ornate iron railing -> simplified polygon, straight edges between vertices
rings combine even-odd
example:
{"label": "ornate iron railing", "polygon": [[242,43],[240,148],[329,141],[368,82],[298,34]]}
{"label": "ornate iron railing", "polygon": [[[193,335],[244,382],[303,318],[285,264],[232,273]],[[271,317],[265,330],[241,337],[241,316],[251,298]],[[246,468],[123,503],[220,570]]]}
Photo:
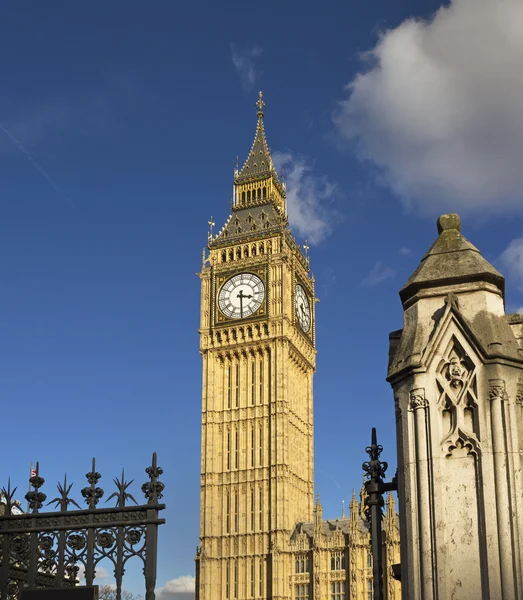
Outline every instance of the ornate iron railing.
{"label": "ornate iron railing", "polygon": [[397,491],[396,477],[390,482],[384,482],[386,471],[389,463],[380,460],[380,456],[383,451],[383,447],[377,443],[376,429],[372,427],[371,445],[366,447],[370,460],[361,465],[366,477],[365,486],[367,496],[365,500],[365,511],[366,517],[370,524],[371,546],[373,561],[373,600],[383,600],[383,560],[382,537],[382,524],[384,500],[382,495],[389,491]]}
{"label": "ornate iron railing", "polygon": [[[157,464],[157,458],[154,452],[151,466],[146,469],[149,479],[141,488],[147,501],[140,506],[128,490],[133,481],[125,481],[124,470],[120,479],[113,479],[117,489],[107,500],[115,499],[116,507],[98,507],[99,502],[105,491],[96,485],[102,476],[96,470],[94,458],[91,471],[85,474],[89,485],[80,490],[88,508],[82,509],[70,495],[72,484],[67,484],[67,478],[57,485],[59,495],[46,504],[54,504],[59,510],[55,512],[40,512],[47,497],[41,490],[45,481],[40,475],[38,462],[35,474],[29,479],[32,489],[24,496],[28,502],[28,512],[20,514],[20,505],[14,498],[16,488],[11,489],[10,483],[0,491],[5,512],[0,518],[0,600],[18,600],[22,588],[69,587],[77,585],[80,565],[83,569],[86,585],[92,587],[96,574],[96,566],[103,560],[109,560],[114,568],[117,598],[121,599],[123,577],[127,561],[135,556],[142,560],[147,600],[155,600],[158,525],[165,524],[165,519],[159,518],[159,511],[166,507],[158,502],[162,497],[164,484],[158,480],[163,471]],[[135,506],[127,506],[128,501],[134,502]],[[68,510],[72,504],[78,510]]]}

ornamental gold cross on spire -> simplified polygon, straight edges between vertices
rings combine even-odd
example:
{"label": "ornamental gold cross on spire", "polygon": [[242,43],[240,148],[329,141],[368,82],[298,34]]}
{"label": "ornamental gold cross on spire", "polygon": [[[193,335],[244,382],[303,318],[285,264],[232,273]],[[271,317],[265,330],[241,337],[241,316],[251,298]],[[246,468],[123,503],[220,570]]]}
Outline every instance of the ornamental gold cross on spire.
{"label": "ornamental gold cross on spire", "polygon": [[263,95],[262,91],[259,91],[259,97],[257,103],[256,101],[256,105],[258,108],[258,115],[262,117],[263,117],[263,108],[265,107],[265,103],[263,100]]}
{"label": "ornamental gold cross on spire", "polygon": [[250,206],[264,204],[271,202],[276,206],[281,214],[285,215],[285,186],[281,183],[275,170],[265,134],[263,117],[265,104],[261,90],[256,104],[257,110],[257,124],[253,143],[247,158],[240,172],[236,171],[234,183],[235,189],[233,211]]}

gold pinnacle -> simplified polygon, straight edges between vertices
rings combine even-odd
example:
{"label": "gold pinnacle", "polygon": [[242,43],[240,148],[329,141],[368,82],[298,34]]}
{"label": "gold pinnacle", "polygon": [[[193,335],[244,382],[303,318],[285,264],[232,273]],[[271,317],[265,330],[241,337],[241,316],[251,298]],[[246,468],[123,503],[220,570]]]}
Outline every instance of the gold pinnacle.
{"label": "gold pinnacle", "polygon": [[265,103],[263,100],[263,95],[262,91],[259,91],[259,97],[257,103],[256,101],[256,105],[258,108],[258,115],[263,116],[263,108],[265,107]]}

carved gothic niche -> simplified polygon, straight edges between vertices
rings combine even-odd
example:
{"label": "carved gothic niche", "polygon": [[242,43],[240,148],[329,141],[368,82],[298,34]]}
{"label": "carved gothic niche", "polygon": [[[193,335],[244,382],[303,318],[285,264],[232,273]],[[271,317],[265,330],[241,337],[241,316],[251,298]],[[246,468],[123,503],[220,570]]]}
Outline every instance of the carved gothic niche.
{"label": "carved gothic niche", "polygon": [[475,369],[474,364],[457,339],[453,336],[447,347],[445,354],[438,368],[438,374],[446,383],[446,387],[453,397],[459,402],[468,383],[473,375]]}
{"label": "carved gothic niche", "polygon": [[454,335],[450,341],[438,366],[436,377],[438,392],[438,405],[441,416],[441,432],[442,446],[446,454],[450,454],[456,449],[467,449],[469,453],[476,453],[479,448],[480,433],[479,426],[477,380],[475,365]]}

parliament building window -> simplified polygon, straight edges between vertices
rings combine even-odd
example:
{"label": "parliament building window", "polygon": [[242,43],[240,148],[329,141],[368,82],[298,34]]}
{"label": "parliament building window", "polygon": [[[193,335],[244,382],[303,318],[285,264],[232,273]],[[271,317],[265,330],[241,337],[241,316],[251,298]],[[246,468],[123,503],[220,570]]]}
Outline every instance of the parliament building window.
{"label": "parliament building window", "polygon": [[345,555],[343,551],[340,551],[331,553],[331,570],[334,571],[345,570],[346,566],[345,565]]}
{"label": "parliament building window", "polygon": [[339,581],[337,582],[331,582],[331,600],[345,600],[345,581]]}
{"label": "parliament building window", "polygon": [[310,585],[308,584],[297,584],[295,587],[295,600],[309,600],[310,596]]}
{"label": "parliament building window", "polygon": [[367,580],[367,600],[373,600],[373,583],[371,579]]}
{"label": "parliament building window", "polygon": [[305,554],[301,554],[303,555],[298,555],[296,556],[295,567],[295,572],[298,573],[304,573],[309,572],[309,560],[307,555]]}

